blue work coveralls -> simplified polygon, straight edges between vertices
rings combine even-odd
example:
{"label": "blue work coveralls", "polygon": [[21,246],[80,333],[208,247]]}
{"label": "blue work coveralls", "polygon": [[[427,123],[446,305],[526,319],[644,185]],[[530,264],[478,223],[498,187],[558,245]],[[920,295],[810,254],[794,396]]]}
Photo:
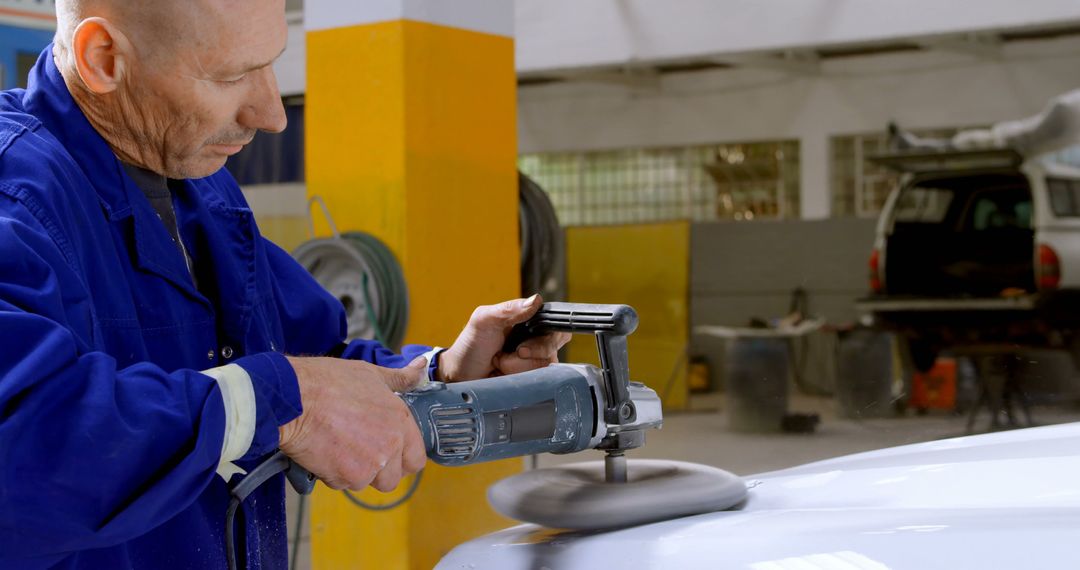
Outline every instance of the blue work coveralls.
{"label": "blue work coveralls", "polygon": [[[320,355],[341,350],[345,327],[344,309],[285,252],[262,238],[237,183],[225,169],[204,179],[188,180],[174,198],[178,227],[193,262],[197,288],[181,255],[154,209],[71,98],[48,47],[31,73],[28,89],[0,92],[0,568],[225,568],[224,523],[229,497],[227,484],[215,473],[223,448],[225,409],[217,382],[199,371],[234,363],[251,375],[258,412],[253,443],[238,465],[249,470],[278,446],[278,427],[302,413],[296,376],[283,354]],[[278,475],[247,498],[238,521],[240,559],[251,568],[284,568],[288,565],[283,477]],[[372,341],[355,341],[340,356],[399,368],[428,348],[414,345],[398,356]]]}

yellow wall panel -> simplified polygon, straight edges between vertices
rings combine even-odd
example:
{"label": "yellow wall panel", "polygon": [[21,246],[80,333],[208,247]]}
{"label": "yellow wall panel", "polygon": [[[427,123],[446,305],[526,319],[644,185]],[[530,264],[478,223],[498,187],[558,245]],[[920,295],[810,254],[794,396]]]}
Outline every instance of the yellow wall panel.
{"label": "yellow wall panel", "polygon": [[309,239],[309,223],[307,219],[299,216],[255,216],[261,234],[272,242],[287,251],[292,251],[301,244]]}
{"label": "yellow wall panel", "polygon": [[[410,555],[408,540],[409,507],[405,506],[383,512],[362,511],[339,492],[319,484],[310,500],[312,505],[311,520],[312,567],[327,569],[410,568]],[[384,494],[370,488],[356,495],[369,504],[386,504],[399,497],[410,481],[405,481],[396,492]]]}
{"label": "yellow wall panel", "polygon": [[[581,302],[629,304],[639,313],[639,328],[629,339],[630,373],[632,380],[644,383],[661,394],[666,409],[684,409],[688,399],[686,354],[689,330],[688,299],[689,275],[689,224],[684,222],[662,224],[586,227],[576,227],[567,229],[567,280],[569,301]],[[568,361],[598,363],[595,341],[577,335],[569,344]]]}

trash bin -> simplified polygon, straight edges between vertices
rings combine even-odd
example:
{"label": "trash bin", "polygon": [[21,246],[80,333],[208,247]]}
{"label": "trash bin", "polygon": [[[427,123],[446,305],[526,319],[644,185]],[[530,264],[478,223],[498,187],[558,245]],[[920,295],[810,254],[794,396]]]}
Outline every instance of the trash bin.
{"label": "trash bin", "polygon": [[792,363],[792,340],[817,332],[823,327],[824,321],[809,319],[796,325],[776,328],[750,328],[701,325],[694,328],[695,334],[726,340],[727,344],[723,359],[725,407],[729,428],[734,431],[749,432],[782,432],[784,418],[787,414],[788,388],[790,382]]}
{"label": "trash bin", "polygon": [[726,401],[725,410],[730,430],[742,432],[779,432],[786,413],[790,363],[789,337],[775,336],[747,336],[739,335],[730,338],[725,361],[726,382],[725,387]]}
{"label": "trash bin", "polygon": [[864,328],[858,328],[842,334],[839,339],[839,352],[835,393],[838,401],[840,416],[848,418],[878,418],[893,415],[892,386],[894,376],[893,355],[893,337],[890,333]]}

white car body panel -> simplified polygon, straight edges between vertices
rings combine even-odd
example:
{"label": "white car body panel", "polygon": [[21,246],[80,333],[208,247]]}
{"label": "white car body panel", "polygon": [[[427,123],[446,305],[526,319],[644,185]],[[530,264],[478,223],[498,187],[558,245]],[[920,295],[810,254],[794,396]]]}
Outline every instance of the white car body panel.
{"label": "white car body panel", "polygon": [[454,549],[436,567],[441,570],[707,569],[745,568],[754,570],[1080,568],[1080,423],[943,440],[864,453],[749,477],[750,497],[742,508],[601,533],[559,532],[525,524],[470,541]]}

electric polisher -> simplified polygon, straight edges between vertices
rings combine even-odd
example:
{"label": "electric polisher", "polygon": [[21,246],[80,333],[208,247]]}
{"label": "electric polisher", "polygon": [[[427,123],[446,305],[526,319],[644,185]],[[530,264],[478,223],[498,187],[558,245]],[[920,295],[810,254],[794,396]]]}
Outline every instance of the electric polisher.
{"label": "electric polisher", "polygon": [[[542,369],[500,377],[451,383],[434,382],[400,395],[416,418],[430,460],[448,467],[543,453],[567,454],[595,448],[605,453],[604,461],[529,471],[497,482],[489,491],[489,500],[497,511],[509,517],[553,527],[577,529],[609,528],[728,508],[745,498],[746,490],[741,479],[725,471],[701,465],[666,461],[636,461],[628,467],[625,452],[643,446],[646,431],[663,425],[661,402],[654,390],[630,380],[627,338],[638,326],[638,315],[631,306],[547,302],[532,318],[512,329],[503,351],[512,352],[526,339],[559,331],[595,336],[601,365],[555,364]],[[279,452],[251,472],[233,488],[230,522],[239,503],[255,488],[275,473],[283,471],[298,494],[309,494],[317,478]]]}
{"label": "electric polisher", "polygon": [[[530,372],[455,383],[432,382],[401,395],[419,425],[429,460],[449,467],[544,453],[567,454],[594,448],[605,451],[606,478],[612,482],[626,482],[627,474],[625,452],[645,444],[645,431],[662,426],[661,401],[653,389],[629,380],[627,338],[638,326],[637,314],[630,306],[569,303],[546,303],[532,318],[512,330],[502,350],[512,352],[528,338],[559,332],[595,335],[602,365],[556,364]],[[298,465],[288,466],[289,479],[298,492],[305,494],[313,488],[316,478]]]}
{"label": "electric polisher", "polygon": [[654,390],[629,380],[627,338],[637,327],[638,317],[630,306],[557,303],[543,305],[533,318],[511,331],[503,352],[512,352],[527,338],[560,332],[595,335],[602,365],[556,364],[533,371],[494,378],[448,384],[436,382],[402,396],[414,414],[421,430],[430,459],[449,466],[544,453],[566,454],[594,448],[605,451],[606,474],[611,481],[627,481],[625,451],[644,445],[646,430],[662,426],[661,402]]}

